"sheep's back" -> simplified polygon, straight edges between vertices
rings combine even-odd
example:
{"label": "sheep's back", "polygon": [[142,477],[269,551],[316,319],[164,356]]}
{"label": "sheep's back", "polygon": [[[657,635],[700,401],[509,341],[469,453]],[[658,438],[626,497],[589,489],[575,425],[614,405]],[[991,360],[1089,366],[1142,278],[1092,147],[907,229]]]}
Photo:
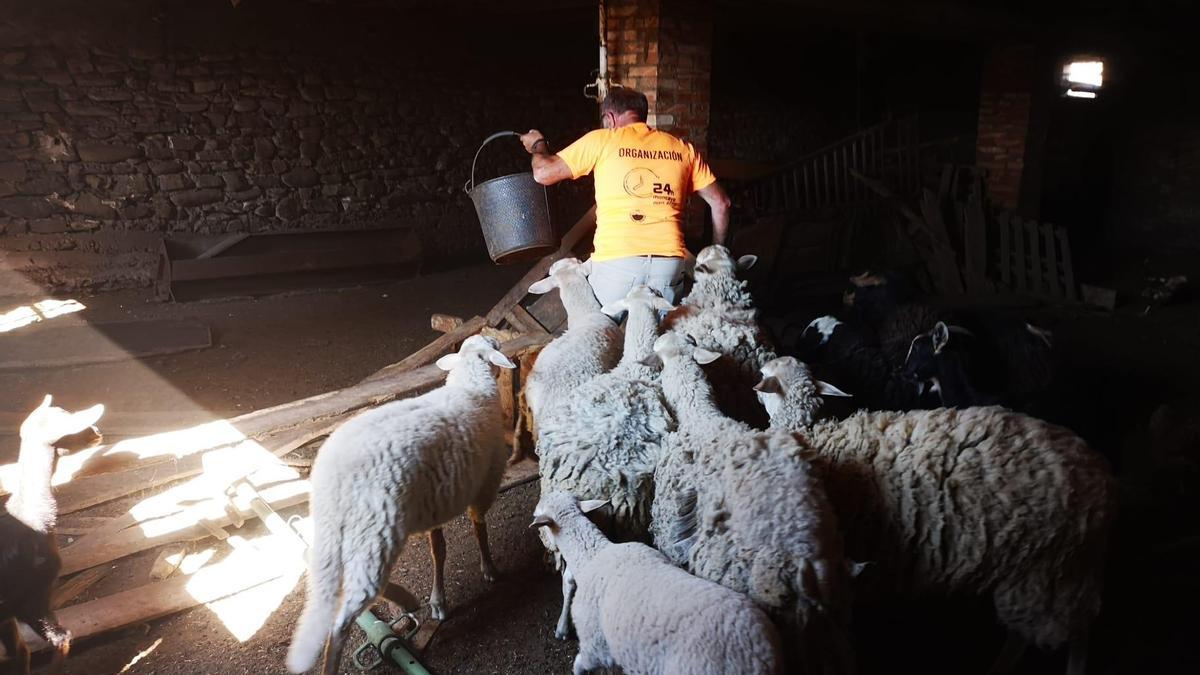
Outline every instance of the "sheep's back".
{"label": "sheep's back", "polygon": [[657,386],[638,380],[627,380],[611,373],[595,377],[549,411],[539,430],[538,449],[542,492],[565,491],[581,499],[611,499],[615,507],[614,522],[605,530],[614,539],[646,539],[653,491],[653,475],[664,435],[674,428],[674,420]]}
{"label": "sheep's back", "polygon": [[1093,556],[1112,515],[1112,481],[1104,462],[1070,431],[1001,407],[888,413],[857,413],[843,422],[818,425],[802,437],[810,445],[809,456],[820,469],[846,534],[847,554],[855,559],[879,561],[885,578],[901,590],[978,590],[1014,581],[1014,577],[1052,569],[1075,555]]}

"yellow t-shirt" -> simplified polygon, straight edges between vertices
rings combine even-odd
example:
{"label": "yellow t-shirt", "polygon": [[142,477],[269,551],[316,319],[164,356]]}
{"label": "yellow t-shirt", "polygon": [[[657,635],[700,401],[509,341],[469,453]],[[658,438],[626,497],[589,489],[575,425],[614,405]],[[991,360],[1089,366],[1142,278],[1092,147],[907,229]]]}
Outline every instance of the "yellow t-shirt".
{"label": "yellow t-shirt", "polygon": [[601,261],[624,257],[650,255],[683,257],[687,255],[681,224],[682,211],[689,195],[714,183],[716,178],[692,145],[667,133],[651,129],[643,122],[614,129],[601,129],[590,132],[558,153],[577,178],[594,171],[597,212],[597,223],[592,260]]}

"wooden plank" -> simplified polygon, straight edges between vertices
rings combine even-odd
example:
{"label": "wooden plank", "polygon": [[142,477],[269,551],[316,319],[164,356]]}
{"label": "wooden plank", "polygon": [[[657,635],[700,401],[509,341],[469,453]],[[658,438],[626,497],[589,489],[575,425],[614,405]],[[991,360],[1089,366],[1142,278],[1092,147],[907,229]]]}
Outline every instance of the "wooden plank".
{"label": "wooden plank", "polygon": [[112,570],[113,566],[99,566],[84,571],[59,584],[54,590],[51,602],[52,609],[57,610],[68,605],[75,599],[108,575]]}
{"label": "wooden plank", "polygon": [[545,277],[550,267],[555,261],[572,255],[577,245],[591,234],[596,225],[594,204],[563,237],[558,250],[542,258],[526,273],[486,315],[487,325],[495,327],[503,320],[506,314],[528,294],[528,286]]}
{"label": "wooden plank", "polygon": [[1006,212],[1001,212],[997,217],[997,222],[999,233],[1000,265],[1001,281],[1007,286],[1011,286],[1012,277],[1011,268],[1011,252],[1010,231],[1009,214]]}
{"label": "wooden plank", "polygon": [[512,325],[524,333],[536,334],[549,332],[544,326],[521,305],[517,304],[512,309],[506,317]]}
{"label": "wooden plank", "polygon": [[1058,248],[1062,260],[1063,272],[1063,276],[1067,299],[1073,301],[1077,299],[1076,289],[1072,263],[1071,251],[1065,228],[1055,228],[1055,235],[1058,240]]}
{"label": "wooden plank", "polygon": [[464,319],[460,317],[438,313],[431,314],[430,323],[432,329],[444,333],[449,332],[459,327],[464,323]]}
{"label": "wooden plank", "polygon": [[505,471],[499,490],[502,493],[533,481],[539,477],[539,469],[537,461],[529,458],[508,466]]}
{"label": "wooden plank", "polygon": [[451,352],[457,349],[457,344],[480,331],[486,325],[486,321],[483,317],[475,316],[465,322],[457,328],[440,336],[424,347],[398,362],[386,367],[386,372],[391,373],[402,372],[431,363],[441,356]]}
{"label": "wooden plank", "polygon": [[[141,527],[126,529],[114,534],[94,535],[85,536],[61,550],[62,565],[60,576],[70,574],[166,544],[204,539],[211,536],[211,529],[200,523],[197,512],[211,512],[213,517],[203,519],[208,526],[219,528],[234,524],[235,518],[227,512],[217,515],[218,508],[212,508],[212,504],[200,504],[196,510],[190,509],[154,522],[156,534],[146,534]],[[308,480],[296,480],[277,484],[260,491],[265,501],[276,510],[308,502],[310,487]],[[245,520],[257,517],[250,505],[239,505],[237,516]]]}
{"label": "wooden plank", "polygon": [[62,535],[80,536],[91,533],[108,525],[115,518],[106,516],[86,516],[74,515],[64,516],[60,515],[55,526],[55,534]]}
{"label": "wooden plank", "polygon": [[987,257],[986,224],[978,182],[974,182],[972,191],[968,196],[963,217],[964,262],[967,269],[967,279],[973,292],[983,292],[987,290]]}
{"label": "wooden plank", "polygon": [[559,297],[558,290],[538,296],[534,302],[529,305],[528,310],[533,317],[551,333],[556,333],[566,325],[567,321],[566,312]]}
{"label": "wooden plank", "polygon": [[1050,295],[1056,299],[1063,298],[1059,277],[1059,273],[1054,235],[1054,227],[1048,223],[1042,223],[1039,229],[1044,248],[1044,257],[1046,261],[1046,278]]}
{"label": "wooden plank", "polygon": [[1045,290],[1043,286],[1043,266],[1039,244],[1040,234],[1036,221],[1025,221],[1025,233],[1030,249],[1029,258],[1030,256],[1031,274],[1030,280],[1031,286],[1031,292],[1035,295],[1045,295]]}
{"label": "wooden plank", "polygon": [[1026,262],[1026,250],[1024,240],[1024,223],[1018,216],[1012,215],[1010,219],[1010,231],[1012,235],[1013,250],[1015,258],[1013,268],[1016,291],[1029,291]]}
{"label": "wooden plank", "polygon": [[[72,639],[76,641],[176,613],[197,605],[212,602],[279,578],[289,571],[285,565],[246,565],[244,559],[230,559],[202,569],[192,576],[175,577],[166,581],[155,582],[62,609],[57,612],[58,619],[72,634]],[[33,652],[45,649],[48,645],[23,626],[22,633],[26,643]]]}
{"label": "wooden plank", "polygon": [[805,163],[803,167],[804,199],[804,205],[806,209],[811,209],[813,206],[813,192],[810,177],[810,163]]}

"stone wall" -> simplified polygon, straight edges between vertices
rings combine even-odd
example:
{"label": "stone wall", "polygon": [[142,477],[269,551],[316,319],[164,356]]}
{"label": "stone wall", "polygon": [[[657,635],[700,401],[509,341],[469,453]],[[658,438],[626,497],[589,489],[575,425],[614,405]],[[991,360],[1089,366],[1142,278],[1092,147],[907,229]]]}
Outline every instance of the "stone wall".
{"label": "stone wall", "polygon": [[[158,243],[163,235],[382,227],[415,228],[429,259],[485,258],[478,222],[463,188],[477,144],[493,130],[540,128],[551,138],[566,141],[594,126],[595,105],[579,94],[594,61],[594,19],[589,11],[544,11],[534,16],[502,16],[454,10],[397,10],[374,3],[320,3],[255,0],[234,8],[225,2],[55,2],[29,3],[0,20],[0,256],[0,265],[49,290],[96,289],[142,285],[152,280]],[[528,157],[513,140],[489,145],[478,171],[483,178],[527,169]],[[568,227],[590,202],[587,184],[551,188],[557,225]],[[513,39],[514,35],[542,35],[540,41]]]}

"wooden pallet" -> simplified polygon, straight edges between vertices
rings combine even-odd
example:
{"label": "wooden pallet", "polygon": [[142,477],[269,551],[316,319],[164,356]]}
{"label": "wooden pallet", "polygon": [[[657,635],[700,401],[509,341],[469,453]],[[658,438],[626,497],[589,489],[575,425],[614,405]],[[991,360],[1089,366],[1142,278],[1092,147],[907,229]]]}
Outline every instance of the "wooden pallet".
{"label": "wooden pallet", "polygon": [[1015,292],[1054,301],[1077,301],[1077,296],[1069,239],[1064,228],[1019,217],[1009,213],[999,213],[996,220],[998,243],[995,259],[1000,281]]}

